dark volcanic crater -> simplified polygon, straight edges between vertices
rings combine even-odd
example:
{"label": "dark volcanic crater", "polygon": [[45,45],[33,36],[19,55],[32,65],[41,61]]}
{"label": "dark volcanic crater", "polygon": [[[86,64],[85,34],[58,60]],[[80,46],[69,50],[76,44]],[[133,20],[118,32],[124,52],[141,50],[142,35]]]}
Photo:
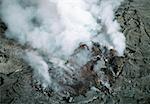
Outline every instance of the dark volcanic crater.
{"label": "dark volcanic crater", "polygon": [[[101,59],[97,58],[95,60],[91,60],[82,67],[84,69],[81,73],[80,76],[83,81],[79,82],[74,85],[67,85],[63,91],[67,90],[71,90],[69,97],[63,97],[56,93],[48,89],[41,89],[41,86],[33,82],[33,73],[30,66],[24,62],[21,58],[23,51],[26,47],[21,46],[12,40],[7,39],[4,35],[5,30],[7,29],[2,21],[0,23],[0,103],[3,104],[64,104],[68,103],[79,104],[124,104],[150,104],[150,9],[149,4],[150,6],[150,0],[125,0],[125,2],[120,6],[116,12],[116,18],[121,26],[121,30],[126,37],[126,46],[125,55],[121,60],[116,56],[112,57],[114,58],[109,57],[108,65],[106,62],[106,67],[100,70],[105,73],[108,79],[111,86],[110,88],[100,83],[102,79],[97,79],[98,73],[93,70],[93,65]],[[113,68],[118,66],[118,70],[114,70],[109,72],[106,71],[106,68],[110,68],[109,65]],[[98,47],[93,45],[94,55],[99,55],[95,52],[100,51]],[[91,90],[89,88],[94,85],[98,89]],[[111,50],[109,50],[107,55],[109,56],[111,54]],[[79,48],[86,48],[86,46],[80,46]],[[112,72],[116,73],[114,76]],[[82,83],[86,81],[88,83]],[[70,60],[67,62],[71,62]]]}

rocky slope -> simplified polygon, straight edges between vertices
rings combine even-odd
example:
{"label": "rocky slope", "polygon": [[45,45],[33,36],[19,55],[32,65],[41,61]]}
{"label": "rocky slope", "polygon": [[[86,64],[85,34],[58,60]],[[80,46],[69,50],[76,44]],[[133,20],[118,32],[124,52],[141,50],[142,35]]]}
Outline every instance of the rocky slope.
{"label": "rocky slope", "polygon": [[22,47],[18,44],[12,40],[8,40],[8,39],[4,37],[4,32],[6,28],[3,23],[0,23],[0,103],[3,104],[64,104],[68,103],[79,104],[133,104],[150,104],[150,9],[149,4],[150,6],[150,0],[126,0],[119,8],[116,13],[116,17],[121,26],[121,31],[125,34],[126,38],[126,42],[127,46],[126,45],[125,57],[126,61],[121,74],[112,87],[113,91],[110,95],[103,92],[88,91],[84,96],[80,95],[73,98],[63,99],[56,94],[52,93],[51,95],[38,91],[32,87],[32,72],[29,67],[20,57],[23,52],[24,47]]}

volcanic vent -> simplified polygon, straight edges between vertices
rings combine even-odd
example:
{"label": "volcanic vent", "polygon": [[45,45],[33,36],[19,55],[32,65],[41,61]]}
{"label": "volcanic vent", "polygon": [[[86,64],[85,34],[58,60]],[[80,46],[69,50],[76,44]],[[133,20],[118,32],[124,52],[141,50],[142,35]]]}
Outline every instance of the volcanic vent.
{"label": "volcanic vent", "polygon": [[57,93],[62,96],[78,95],[83,94],[87,91],[91,89],[99,92],[103,91],[106,93],[111,93],[112,91],[111,86],[122,70],[124,60],[123,56],[125,47],[125,38],[123,34],[119,31],[120,27],[114,16],[115,11],[121,3],[122,0],[10,0],[3,0],[0,5],[0,15],[2,16],[2,20],[7,26],[7,30],[5,33],[6,37],[13,39],[17,42],[24,46],[25,46],[24,53],[22,56],[25,61],[30,65],[33,70],[33,88],[42,91],[46,90],[45,93],[50,94],[51,91]]}
{"label": "volcanic vent", "polygon": [[[64,97],[71,96],[76,96],[81,94],[83,95],[89,90],[94,90],[98,92],[103,92],[107,94],[111,93],[113,90],[111,87],[112,85],[120,74],[123,68],[124,62],[124,57],[120,56],[117,56],[117,52],[113,49],[109,49],[105,46],[103,46],[97,43],[93,43],[91,48],[87,46],[88,45],[82,43],[79,46],[69,58],[66,62],[58,59],[53,59],[47,60],[50,66],[49,73],[52,79],[51,80],[55,83],[54,87],[56,88],[55,91],[57,90],[57,93]],[[51,86],[48,88],[43,88],[41,84],[37,81],[36,82],[34,78],[33,86],[36,90],[41,91],[50,96],[54,89],[51,88]],[[88,58],[88,61],[84,63],[84,57]],[[82,62],[78,61],[81,60]]]}

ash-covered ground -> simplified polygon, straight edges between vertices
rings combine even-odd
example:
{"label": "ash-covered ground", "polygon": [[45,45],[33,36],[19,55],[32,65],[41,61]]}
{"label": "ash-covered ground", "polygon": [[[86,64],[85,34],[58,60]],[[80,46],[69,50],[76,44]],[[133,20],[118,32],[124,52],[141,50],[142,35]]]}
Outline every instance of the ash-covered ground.
{"label": "ash-covered ground", "polygon": [[[40,85],[36,84],[33,80],[33,73],[30,66],[24,62],[21,57],[23,50],[27,48],[16,43],[15,41],[8,39],[4,36],[4,32],[7,28],[5,26],[1,21],[0,26],[0,103],[3,104],[65,104],[69,103],[76,104],[150,104],[150,29],[150,0],[126,0],[119,8],[116,13],[116,18],[120,24],[122,29],[121,30],[126,36],[126,45],[125,55],[123,58],[124,61],[115,62],[118,66],[122,66],[119,71],[119,75],[115,76],[118,78],[112,79],[111,88],[104,86],[106,84],[99,85],[98,80],[92,69],[91,60],[85,67],[83,73],[83,79],[80,80],[88,79],[84,77],[89,78],[86,84],[80,83],[73,86],[74,90],[76,89],[75,93],[68,94],[63,97],[59,94],[55,93],[48,89],[43,90]],[[94,85],[99,89],[90,90],[89,88]],[[109,74],[113,78],[115,77],[111,73],[111,75],[106,72],[107,78]],[[94,49],[94,53],[98,50],[97,45]],[[85,44],[83,47],[87,48]],[[113,63],[109,63],[109,65]]]}

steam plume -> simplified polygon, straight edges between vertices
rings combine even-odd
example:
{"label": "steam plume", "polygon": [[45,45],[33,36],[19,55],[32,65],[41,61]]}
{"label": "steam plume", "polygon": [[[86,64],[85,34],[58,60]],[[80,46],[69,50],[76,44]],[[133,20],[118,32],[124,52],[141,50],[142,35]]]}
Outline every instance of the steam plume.
{"label": "steam plume", "polygon": [[27,52],[26,57],[25,58],[35,71],[35,75],[39,78],[41,83],[44,83],[44,86],[50,85],[54,82],[51,82],[51,78],[48,73],[48,65],[46,61],[42,57],[39,53],[45,54],[49,57],[56,57],[60,59],[67,60],[70,55],[71,55],[81,42],[91,45],[91,41],[95,41],[107,46],[111,48],[115,48],[119,55],[123,55],[125,47],[125,39],[123,34],[119,31],[120,27],[116,20],[114,20],[114,12],[120,4],[122,0],[2,0],[0,7],[0,14],[2,19],[6,24],[8,28],[5,34],[9,38],[14,39],[23,45],[29,44],[33,49],[36,49],[36,52]]}

